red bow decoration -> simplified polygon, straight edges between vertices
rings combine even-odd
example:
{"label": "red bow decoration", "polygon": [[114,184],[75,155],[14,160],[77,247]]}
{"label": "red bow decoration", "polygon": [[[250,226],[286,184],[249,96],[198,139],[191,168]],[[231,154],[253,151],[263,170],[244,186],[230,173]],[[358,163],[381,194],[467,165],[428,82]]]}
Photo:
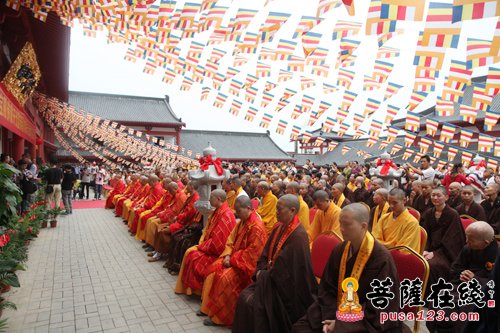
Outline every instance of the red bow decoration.
{"label": "red bow decoration", "polygon": [[474,161],[471,161],[470,166],[470,167],[474,167],[474,165],[476,168],[476,170],[478,170],[482,167],[485,168],[487,167],[485,162],[486,161],[482,160],[481,161],[479,164],[475,165],[474,163]]}
{"label": "red bow decoration", "polygon": [[214,165],[216,171],[219,176],[223,175],[223,170],[220,158],[216,158],[214,161],[211,154],[206,157],[202,156],[199,160],[200,164],[200,168],[205,171],[206,169],[207,171],[210,165]]}
{"label": "red bow decoration", "polygon": [[[392,168],[397,169],[397,167],[392,160],[390,160],[386,159],[380,171],[380,175],[385,176],[387,175],[391,167]],[[377,166],[381,166],[382,164],[382,163],[381,159],[378,159],[377,162]]]}

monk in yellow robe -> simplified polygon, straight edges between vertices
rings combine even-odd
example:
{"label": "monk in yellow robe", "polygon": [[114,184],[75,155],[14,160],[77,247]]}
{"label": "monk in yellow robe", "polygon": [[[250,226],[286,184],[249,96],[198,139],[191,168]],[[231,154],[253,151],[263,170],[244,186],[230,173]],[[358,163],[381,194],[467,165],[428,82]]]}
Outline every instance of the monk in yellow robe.
{"label": "monk in yellow robe", "polygon": [[335,183],[332,187],[331,191],[332,195],[333,203],[337,205],[340,209],[351,203],[349,199],[346,198],[344,194],[345,186],[341,183]]}
{"label": "monk in yellow robe", "polygon": [[286,189],[286,194],[292,194],[298,197],[299,201],[300,207],[298,214],[298,216],[299,220],[306,230],[308,230],[310,226],[309,215],[309,208],[307,204],[299,193],[300,191],[300,184],[294,181],[292,181],[287,184]]}
{"label": "monk in yellow robe", "polygon": [[235,202],[236,216],[241,219],[231,233],[226,243],[225,249],[218,259],[209,267],[207,276],[203,284],[201,312],[210,316],[203,323],[208,326],[219,325],[232,325],[237,300],[240,292],[253,282],[251,278],[255,270],[257,262],[267,240],[267,232],[264,225],[258,215],[252,208],[252,202],[247,196],[238,197]]}
{"label": "monk in yellow robe", "polygon": [[408,210],[404,205],[405,195],[404,191],[395,187],[389,193],[389,197],[388,202],[392,212],[383,215],[374,227],[372,231],[373,236],[382,244],[389,248],[401,245],[408,246],[420,254],[420,226],[417,220]]}
{"label": "monk in yellow robe", "polygon": [[276,209],[278,198],[272,193],[270,185],[266,181],[261,181],[257,186],[257,193],[261,198],[261,202],[257,211],[261,218],[266,228],[268,234],[272,231],[273,227],[277,220]]}
{"label": "monk in yellow robe", "polygon": [[222,185],[222,187],[226,193],[226,201],[228,205],[231,209],[233,209],[235,200],[236,200],[236,194],[232,187],[231,182],[230,184],[229,180],[223,180]]}
{"label": "monk in yellow robe", "polygon": [[328,193],[322,190],[314,192],[313,198],[315,205],[318,209],[317,213],[315,215],[314,221],[311,225],[308,231],[309,239],[311,247],[315,239],[322,233],[334,231],[340,236],[340,227],[339,218],[341,209],[336,205],[330,201]]}
{"label": "monk in yellow robe", "polygon": [[370,212],[370,219],[369,230],[372,231],[377,224],[381,217],[391,211],[388,201],[389,191],[384,188],[378,188],[374,193],[373,198],[373,202],[375,205]]}
{"label": "monk in yellow robe", "polygon": [[234,204],[236,199],[241,196],[247,196],[248,198],[248,195],[244,190],[242,187],[242,183],[240,178],[238,177],[233,177],[228,180],[229,185],[230,184],[231,188],[234,193],[234,197],[229,200],[228,203],[229,206],[233,212],[235,211]]}

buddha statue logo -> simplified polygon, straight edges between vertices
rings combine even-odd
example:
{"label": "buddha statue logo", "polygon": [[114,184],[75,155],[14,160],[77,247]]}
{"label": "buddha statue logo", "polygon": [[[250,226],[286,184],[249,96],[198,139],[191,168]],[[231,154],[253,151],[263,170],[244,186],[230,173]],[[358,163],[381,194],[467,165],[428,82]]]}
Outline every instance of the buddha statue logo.
{"label": "buddha statue logo", "polygon": [[337,319],[342,321],[349,322],[354,322],[362,320],[364,317],[364,313],[362,307],[359,302],[357,292],[359,285],[357,280],[353,277],[349,277],[344,279],[342,283],[342,298],[336,314]]}

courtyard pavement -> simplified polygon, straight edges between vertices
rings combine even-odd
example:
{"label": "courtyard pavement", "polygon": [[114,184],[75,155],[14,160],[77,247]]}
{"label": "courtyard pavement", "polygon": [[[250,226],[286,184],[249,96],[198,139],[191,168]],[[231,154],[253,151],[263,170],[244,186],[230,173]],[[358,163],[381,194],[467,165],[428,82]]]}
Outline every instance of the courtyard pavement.
{"label": "courtyard pavement", "polygon": [[131,237],[121,219],[115,218],[112,210],[96,209],[75,209],[73,215],[60,217],[57,228],[42,229],[38,239],[31,242],[26,270],[19,272],[21,286],[3,295],[18,306],[18,311],[5,311],[2,318],[8,318],[8,332],[20,332],[24,333],[39,332],[163,332],[229,332],[228,329],[207,327],[202,324],[203,319],[195,315],[200,303],[199,299],[173,293],[177,277],[171,276],[162,266],[164,262],[148,263],[142,244]]}

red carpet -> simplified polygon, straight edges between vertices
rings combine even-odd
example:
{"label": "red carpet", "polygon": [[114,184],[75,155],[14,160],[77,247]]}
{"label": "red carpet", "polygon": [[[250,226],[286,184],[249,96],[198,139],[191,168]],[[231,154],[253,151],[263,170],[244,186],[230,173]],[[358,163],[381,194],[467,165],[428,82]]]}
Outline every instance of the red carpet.
{"label": "red carpet", "polygon": [[73,199],[72,204],[73,209],[83,209],[100,208],[104,208],[105,202],[105,200],[74,200]]}

